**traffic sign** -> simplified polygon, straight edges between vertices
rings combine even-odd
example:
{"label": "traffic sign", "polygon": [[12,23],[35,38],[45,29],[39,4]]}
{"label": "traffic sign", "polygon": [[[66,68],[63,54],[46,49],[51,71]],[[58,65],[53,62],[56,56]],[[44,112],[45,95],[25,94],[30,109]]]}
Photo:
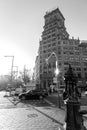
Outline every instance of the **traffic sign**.
{"label": "traffic sign", "polygon": [[53,79],[53,83],[57,83],[57,77],[54,77]]}

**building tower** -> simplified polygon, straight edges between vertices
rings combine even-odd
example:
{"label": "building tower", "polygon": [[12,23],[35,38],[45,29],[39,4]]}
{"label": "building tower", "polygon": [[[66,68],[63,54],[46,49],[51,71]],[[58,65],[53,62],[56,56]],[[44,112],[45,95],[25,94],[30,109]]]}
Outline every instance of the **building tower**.
{"label": "building tower", "polygon": [[65,19],[58,8],[50,12],[46,12],[46,15],[44,17],[45,21],[44,30],[42,33],[42,38],[40,46],[41,50],[40,48],[40,76],[41,86],[46,87],[51,85],[52,84],[53,84],[54,71],[55,67],[55,59],[56,61],[55,57],[52,57],[49,62],[50,63],[46,64],[46,58],[49,57],[52,52],[55,52],[58,57],[59,64],[60,70],[62,67],[62,59],[61,42],[65,41],[63,40],[68,40],[69,36],[69,35],[66,30],[64,23]]}
{"label": "building tower", "polygon": [[68,68],[68,64],[71,64],[72,67],[75,71],[79,77],[80,79],[81,77],[81,55],[79,46],[80,42],[79,39],[74,39],[73,36],[70,40],[68,32],[66,30],[65,23],[65,19],[64,17],[58,8],[50,12],[46,12],[45,17],[44,15],[45,23],[43,29],[44,27],[44,29],[42,33],[42,37],[39,43],[38,60],[37,59],[38,68],[36,70],[37,75],[36,79],[38,79],[41,87],[48,88],[52,83],[53,85],[53,79],[55,75],[55,73],[54,73],[56,65],[55,66],[56,60],[56,59],[53,55],[50,59],[48,65],[46,62],[46,58],[48,58],[52,53],[53,52],[57,55],[58,61],[58,65],[60,73],[60,86],[61,88],[64,84],[63,77]]}

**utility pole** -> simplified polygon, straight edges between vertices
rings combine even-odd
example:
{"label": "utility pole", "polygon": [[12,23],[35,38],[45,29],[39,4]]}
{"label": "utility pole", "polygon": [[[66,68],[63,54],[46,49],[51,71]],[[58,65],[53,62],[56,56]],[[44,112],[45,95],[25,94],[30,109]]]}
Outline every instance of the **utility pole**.
{"label": "utility pole", "polygon": [[13,68],[14,60],[14,56],[10,56],[7,55],[3,57],[11,57],[12,59],[11,71],[11,82],[13,79]]}
{"label": "utility pole", "polygon": [[7,55],[3,57],[11,57],[12,59],[11,72],[11,79],[10,90],[10,94],[11,96],[11,91],[13,79],[13,68],[14,60],[14,56],[10,56]]}
{"label": "utility pole", "polygon": [[18,66],[12,66],[17,68],[16,69],[14,72],[16,73],[15,77],[16,79],[16,84],[17,82],[18,71]]}
{"label": "utility pole", "polygon": [[24,65],[24,82],[26,85],[26,65]]}

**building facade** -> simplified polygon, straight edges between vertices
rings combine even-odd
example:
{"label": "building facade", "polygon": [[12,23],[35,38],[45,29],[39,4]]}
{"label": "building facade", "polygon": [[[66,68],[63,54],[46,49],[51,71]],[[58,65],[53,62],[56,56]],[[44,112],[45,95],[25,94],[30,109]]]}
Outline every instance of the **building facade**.
{"label": "building facade", "polygon": [[[64,85],[64,75],[68,68],[68,66],[70,63],[77,76],[80,82],[81,82],[82,76],[84,80],[84,78],[87,77],[87,73],[84,74],[85,70],[87,69],[86,64],[87,60],[86,62],[85,60],[83,64],[83,59],[86,60],[87,58],[87,51],[85,46],[85,51],[84,48],[84,43],[80,43],[80,41],[79,39],[69,38],[69,35],[66,29],[65,24],[65,19],[64,17],[58,8],[50,12],[46,12],[45,16],[44,17],[45,21],[44,28],[42,34],[42,38],[40,42],[39,43],[38,59],[35,66],[36,70],[36,82],[39,82],[41,87],[47,88],[48,87],[55,82],[52,81],[55,76],[56,60],[58,61],[58,68],[60,72],[58,79],[60,82],[60,87]],[[56,56],[52,55],[47,64],[46,59],[54,52]],[[84,67],[85,65],[85,69]]]}

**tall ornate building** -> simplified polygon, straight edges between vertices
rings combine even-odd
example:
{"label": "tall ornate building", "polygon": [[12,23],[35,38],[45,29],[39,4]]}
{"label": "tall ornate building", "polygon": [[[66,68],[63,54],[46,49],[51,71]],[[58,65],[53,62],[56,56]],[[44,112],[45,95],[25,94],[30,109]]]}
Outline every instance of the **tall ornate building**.
{"label": "tall ornate building", "polygon": [[[83,57],[82,59],[81,53],[82,55],[82,45],[80,45],[80,43],[79,39],[73,39],[75,38],[70,39],[69,36],[68,32],[66,30],[65,23],[65,19],[64,17],[58,8],[50,12],[46,12],[45,16],[44,17],[45,20],[44,29],[42,33],[42,38],[39,44],[38,57],[38,58],[36,61],[36,68],[35,66],[36,72],[36,80],[40,85],[42,87],[48,88],[52,83],[53,85],[53,79],[55,76],[55,74],[56,60],[58,61],[58,66],[60,73],[60,79],[59,77],[60,83],[60,87],[64,85],[64,83],[63,79],[64,75],[67,70],[68,66],[68,64],[72,64],[71,65],[73,69],[76,73],[78,77],[79,80],[81,80],[81,78],[83,75],[83,71],[82,66],[83,68],[82,62],[81,64]],[[46,59],[53,53],[53,52],[56,54],[56,58],[53,54],[49,60],[47,65]]]}

